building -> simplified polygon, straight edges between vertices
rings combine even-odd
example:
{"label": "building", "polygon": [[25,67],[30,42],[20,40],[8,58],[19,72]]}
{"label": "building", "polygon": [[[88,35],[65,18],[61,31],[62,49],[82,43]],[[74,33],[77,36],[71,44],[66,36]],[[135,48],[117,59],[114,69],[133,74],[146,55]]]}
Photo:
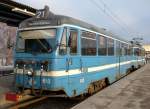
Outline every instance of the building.
{"label": "building", "polygon": [[[11,27],[4,23],[1,23],[0,21],[0,66],[3,65],[7,65],[12,64],[13,60],[13,53],[12,49],[13,49],[13,45],[15,44],[16,30],[18,29],[15,27]],[[12,45],[12,46],[8,46],[11,45]]]}
{"label": "building", "polygon": [[145,44],[147,45],[143,45],[143,49],[144,48],[146,52],[146,56],[145,56],[148,62],[149,60],[150,62],[150,44]]}

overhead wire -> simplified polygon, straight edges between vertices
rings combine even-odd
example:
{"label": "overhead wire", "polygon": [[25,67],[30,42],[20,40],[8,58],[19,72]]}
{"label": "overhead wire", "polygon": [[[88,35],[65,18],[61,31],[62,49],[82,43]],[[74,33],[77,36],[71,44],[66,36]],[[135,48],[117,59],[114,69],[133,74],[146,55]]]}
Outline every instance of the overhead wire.
{"label": "overhead wire", "polygon": [[122,24],[120,25],[124,25],[125,27],[126,28],[127,28],[130,33],[138,33],[126,24],[128,23],[126,23],[123,19],[119,19],[121,18],[117,16],[119,15],[115,15],[117,14],[113,12],[103,0],[99,0],[99,3],[100,1],[102,5],[103,4],[105,8],[106,9],[107,9],[114,18]]}
{"label": "overhead wire", "polygon": [[126,26],[125,28],[121,23],[120,25],[120,21],[119,23],[114,16],[107,12],[109,10],[106,10],[106,7],[109,7],[105,4],[103,4],[104,8],[102,6],[101,8],[101,4],[100,6],[95,0],[90,1],[92,0],[89,0],[90,2],[98,8],[100,13],[101,13],[101,11],[105,14],[110,18],[111,18],[111,20],[119,26],[122,31],[128,33],[130,35],[131,34],[129,30],[127,28],[126,30]]}
{"label": "overhead wire", "polygon": [[[118,15],[117,15],[108,7],[106,3],[105,4],[103,0],[97,0],[100,2],[96,2],[96,0],[89,0],[92,4],[96,6],[99,10],[98,12],[101,13],[101,11],[106,15],[115,23],[120,27],[121,31],[125,32],[126,33],[130,36],[133,36],[133,32],[135,34],[136,33],[138,32],[136,32],[127,25],[123,20],[118,17]],[[55,2],[56,1],[51,0],[51,3],[54,5],[52,6],[56,5]],[[102,5],[103,5],[103,7],[101,6]],[[101,5],[100,4],[101,3]]]}

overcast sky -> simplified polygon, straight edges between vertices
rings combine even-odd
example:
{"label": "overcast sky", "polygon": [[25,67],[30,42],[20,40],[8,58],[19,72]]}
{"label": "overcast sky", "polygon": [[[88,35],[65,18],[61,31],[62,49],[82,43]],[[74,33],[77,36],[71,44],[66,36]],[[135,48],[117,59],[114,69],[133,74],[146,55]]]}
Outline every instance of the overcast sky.
{"label": "overcast sky", "polygon": [[13,0],[24,4],[25,4],[37,9],[42,9],[46,5],[50,6],[51,11],[57,14],[65,15],[73,17],[84,21],[89,23],[106,29],[128,40],[130,40],[134,37],[141,37],[144,39],[144,43],[150,43],[150,0]]}

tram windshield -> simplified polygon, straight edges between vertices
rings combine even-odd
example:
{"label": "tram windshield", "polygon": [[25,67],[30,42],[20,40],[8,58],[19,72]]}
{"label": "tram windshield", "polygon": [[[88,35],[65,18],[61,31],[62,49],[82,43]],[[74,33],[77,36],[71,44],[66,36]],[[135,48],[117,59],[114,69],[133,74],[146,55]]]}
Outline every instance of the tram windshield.
{"label": "tram windshield", "polygon": [[44,29],[40,30],[32,30],[20,31],[18,35],[19,35],[16,46],[16,52],[34,53],[51,53],[54,49],[56,44],[55,43],[56,33],[56,29]]}

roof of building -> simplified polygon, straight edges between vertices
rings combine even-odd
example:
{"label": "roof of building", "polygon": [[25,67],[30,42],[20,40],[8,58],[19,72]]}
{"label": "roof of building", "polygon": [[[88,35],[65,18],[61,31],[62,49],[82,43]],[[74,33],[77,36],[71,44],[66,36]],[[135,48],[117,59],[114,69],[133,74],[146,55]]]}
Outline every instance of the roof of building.
{"label": "roof of building", "polygon": [[31,15],[28,15],[28,14],[15,11],[13,11],[14,8],[15,10],[15,8],[19,10],[27,10],[27,11],[32,13],[36,13],[36,9],[33,8],[25,5],[23,4],[21,4],[17,2],[10,0],[0,0],[0,22],[3,22],[8,24],[9,25],[14,26],[18,26],[20,22],[21,22],[26,19],[31,17]]}

